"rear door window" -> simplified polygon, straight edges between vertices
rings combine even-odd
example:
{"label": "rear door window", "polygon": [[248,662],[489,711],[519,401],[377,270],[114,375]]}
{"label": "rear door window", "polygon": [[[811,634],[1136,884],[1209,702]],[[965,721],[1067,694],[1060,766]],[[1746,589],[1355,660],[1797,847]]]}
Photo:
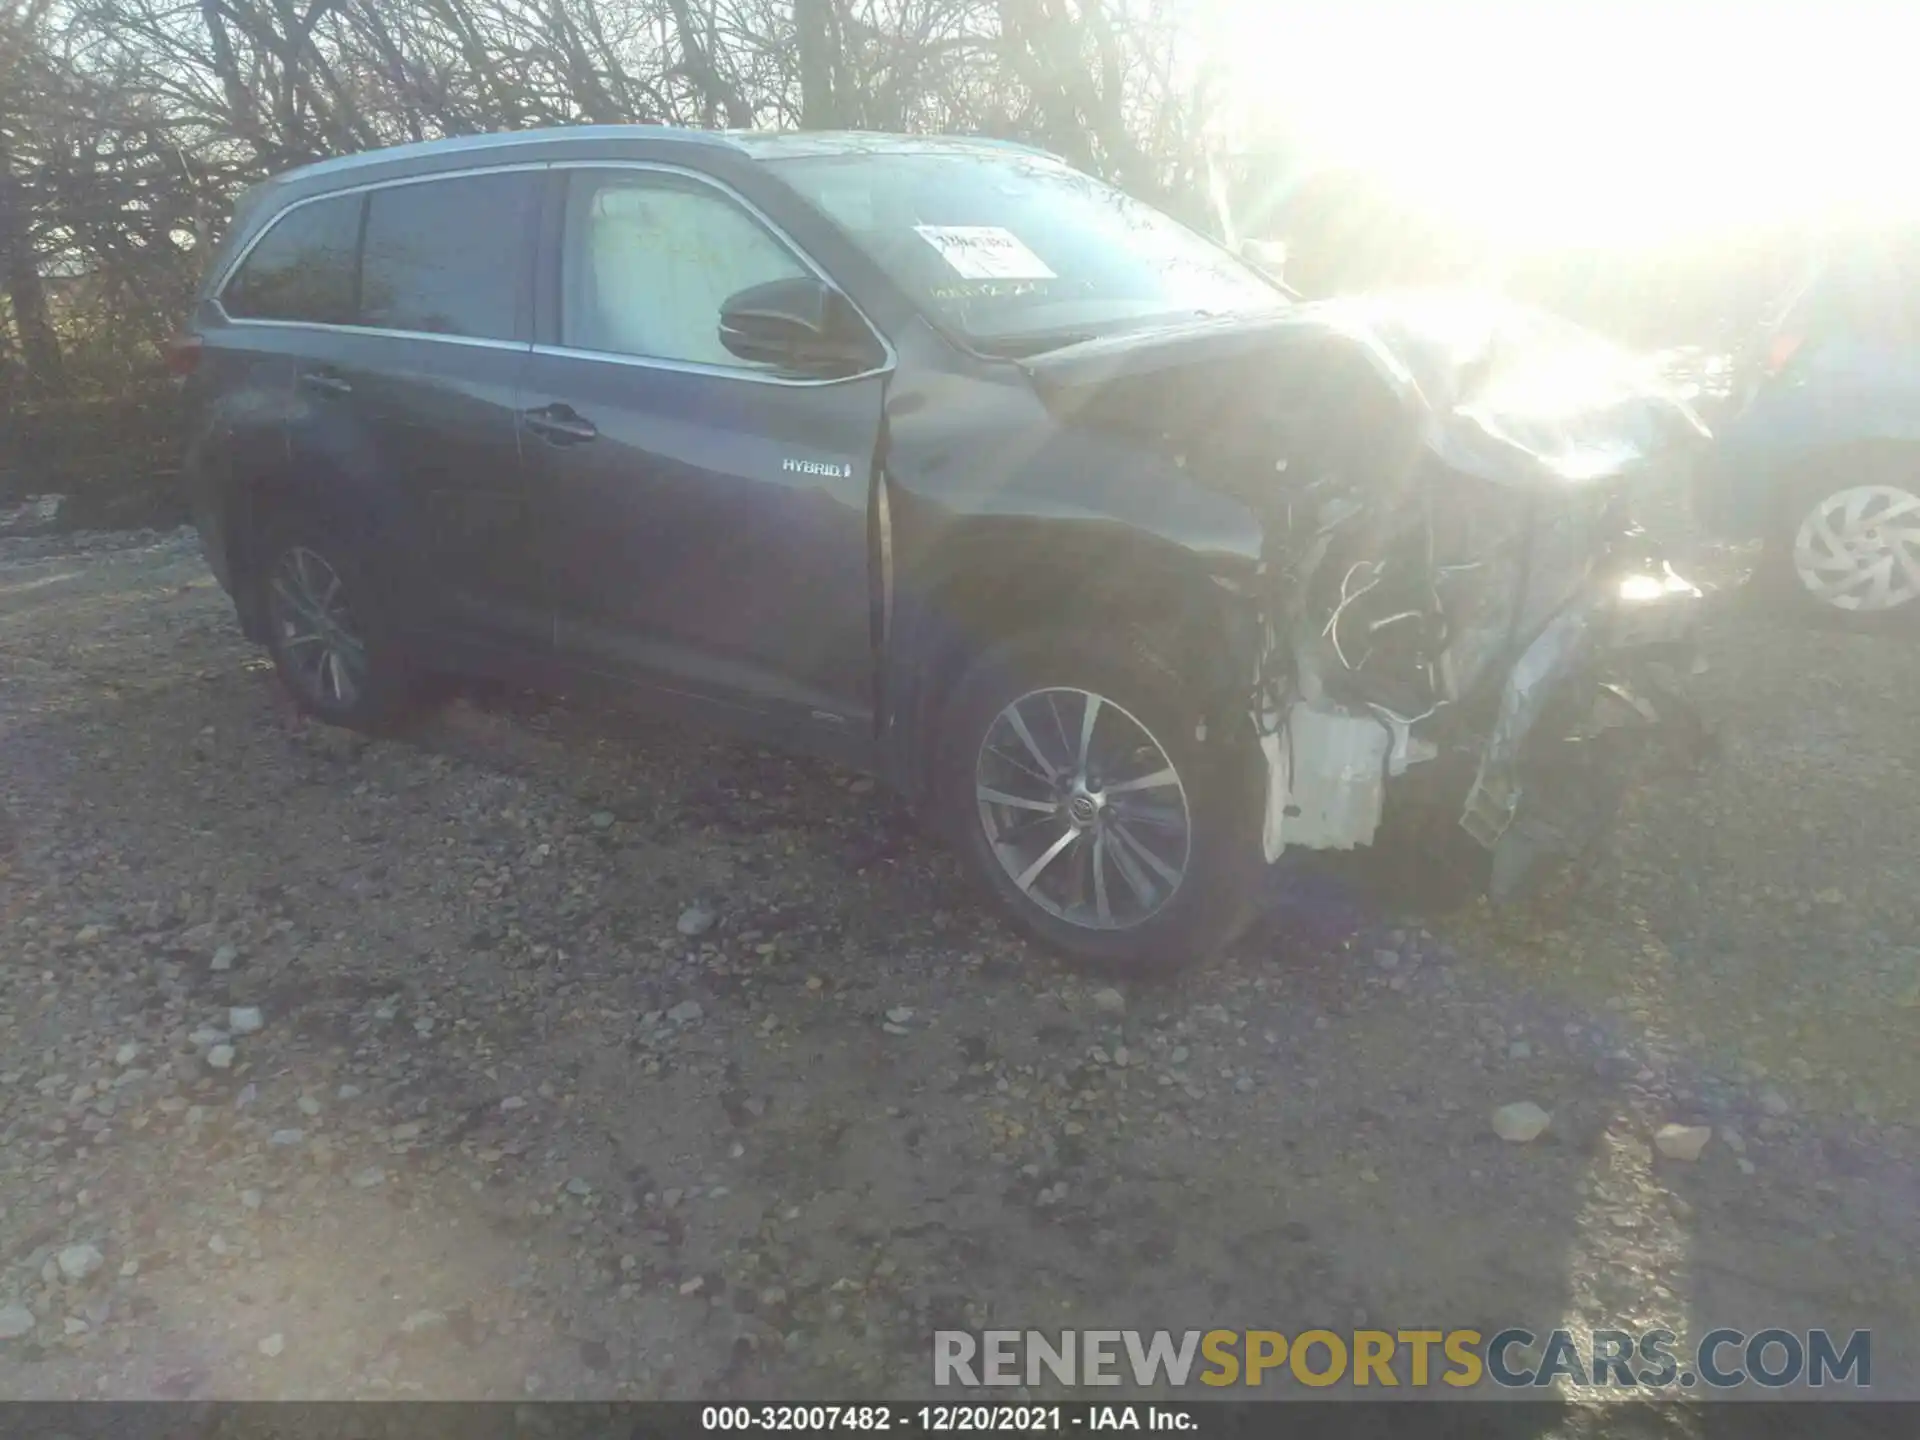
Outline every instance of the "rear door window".
{"label": "rear door window", "polygon": [[533,215],[537,198],[537,172],[519,171],[451,177],[387,187],[370,192],[361,273],[359,323],[369,327],[496,340],[525,340],[530,331],[527,301]]}
{"label": "rear door window", "polygon": [[227,313],[240,318],[336,324],[353,323],[355,302],[355,264],[363,197],[355,194],[316,199],[288,210],[277,219],[253,247],[221,296]]}

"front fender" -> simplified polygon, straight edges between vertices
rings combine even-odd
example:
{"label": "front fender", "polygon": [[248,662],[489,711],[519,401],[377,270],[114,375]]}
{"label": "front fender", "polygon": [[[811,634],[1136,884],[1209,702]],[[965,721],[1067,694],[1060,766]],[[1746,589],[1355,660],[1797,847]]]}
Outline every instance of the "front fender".
{"label": "front fender", "polygon": [[1233,685],[1240,700],[1252,673],[1252,598],[1263,527],[1245,504],[1204,484],[1168,455],[1055,421],[1026,386],[944,376],[890,396],[881,544],[882,624],[880,731],[883,768],[906,795],[919,795],[945,696],[972,656],[1006,635],[1052,623],[1150,623],[1180,636],[1205,637],[1178,657],[1208,689]]}

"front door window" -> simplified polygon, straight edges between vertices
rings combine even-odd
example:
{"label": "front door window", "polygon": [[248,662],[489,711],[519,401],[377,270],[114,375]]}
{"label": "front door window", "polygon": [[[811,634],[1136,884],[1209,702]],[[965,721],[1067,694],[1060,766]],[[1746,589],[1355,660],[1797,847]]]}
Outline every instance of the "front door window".
{"label": "front door window", "polygon": [[731,369],[755,368],[726,350],[718,337],[722,303],[740,289],[808,273],[799,260],[743,208],[711,187],[665,175],[634,173],[572,176],[568,204],[567,244],[562,261],[562,342],[567,348]]}

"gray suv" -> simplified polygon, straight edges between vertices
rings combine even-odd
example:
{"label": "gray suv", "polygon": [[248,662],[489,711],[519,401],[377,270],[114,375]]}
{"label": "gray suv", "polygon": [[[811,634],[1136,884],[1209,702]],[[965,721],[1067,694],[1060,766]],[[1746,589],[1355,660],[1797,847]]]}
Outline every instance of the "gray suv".
{"label": "gray suv", "polygon": [[1687,641],[1696,592],[1641,545],[1628,511],[1637,488],[1668,483],[1702,432],[1684,406],[1623,379],[1633,371],[1590,336],[1531,312],[1447,296],[1297,305],[1268,278],[1175,221],[1045,155],[993,142],[866,135],[749,135],[593,127],[448,140],[328,161],[275,179],[246,196],[176,354],[192,414],[191,493],[208,560],[299,704],[340,725],[391,726],[449,673],[608,694],[872,771],[931,816],[1007,914],[1038,938],[1101,965],[1168,966],[1207,952],[1245,923],[1263,868],[1286,851],[1364,846],[1402,804],[1438,814],[1502,889],[1572,834],[1564,777],[1591,769],[1594,733],[1644,725],[1667,705],[1627,673]]}

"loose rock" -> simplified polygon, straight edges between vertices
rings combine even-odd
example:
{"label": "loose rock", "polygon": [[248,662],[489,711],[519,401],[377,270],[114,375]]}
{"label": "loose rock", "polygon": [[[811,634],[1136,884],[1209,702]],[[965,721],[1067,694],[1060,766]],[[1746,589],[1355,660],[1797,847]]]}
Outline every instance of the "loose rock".
{"label": "loose rock", "polygon": [[1500,1138],[1511,1143],[1530,1143],[1547,1129],[1551,1121],[1551,1114],[1529,1100],[1505,1105],[1495,1110],[1491,1118],[1492,1128]]}
{"label": "loose rock", "polygon": [[237,1054],[234,1047],[229,1044],[216,1044],[207,1052],[206,1061],[211,1068],[218,1070],[228,1070],[233,1064]]}
{"label": "loose rock", "polygon": [[687,1025],[697,1022],[703,1017],[704,1011],[698,1001],[688,1000],[679,1003],[666,1012],[666,1018],[676,1024]]}
{"label": "loose rock", "polygon": [[264,1338],[258,1342],[257,1348],[260,1354],[268,1358],[274,1358],[279,1356],[285,1351],[285,1343],[284,1336],[278,1332]]}
{"label": "loose rock", "polygon": [[1712,1137],[1712,1127],[1666,1124],[1655,1133],[1654,1144],[1660,1154],[1670,1159],[1689,1163],[1697,1160]]}
{"label": "loose rock", "polygon": [[17,1304],[0,1305],[0,1341],[7,1341],[20,1338],[31,1333],[36,1327],[37,1322],[33,1313],[24,1306]]}
{"label": "loose rock", "polygon": [[1104,987],[1094,992],[1092,999],[1095,1009],[1100,1013],[1110,1015],[1122,1015],[1127,1007],[1124,995],[1117,989],[1110,987]]}
{"label": "loose rock", "polygon": [[403,1335],[411,1337],[417,1336],[446,1327],[448,1323],[448,1316],[439,1310],[426,1309],[409,1314],[401,1323],[400,1330]]}
{"label": "loose rock", "polygon": [[257,1007],[232,1007],[229,1012],[229,1029],[233,1035],[244,1035],[257,1032],[264,1026],[264,1020],[261,1010]]}
{"label": "loose rock", "polygon": [[714,911],[702,905],[696,904],[683,909],[676,923],[676,929],[682,935],[691,938],[698,937],[705,934],[713,928],[718,918]]}
{"label": "loose rock", "polygon": [[70,1283],[77,1283],[90,1277],[99,1270],[104,1263],[104,1256],[98,1248],[90,1244],[75,1244],[62,1249],[56,1258],[60,1275]]}

